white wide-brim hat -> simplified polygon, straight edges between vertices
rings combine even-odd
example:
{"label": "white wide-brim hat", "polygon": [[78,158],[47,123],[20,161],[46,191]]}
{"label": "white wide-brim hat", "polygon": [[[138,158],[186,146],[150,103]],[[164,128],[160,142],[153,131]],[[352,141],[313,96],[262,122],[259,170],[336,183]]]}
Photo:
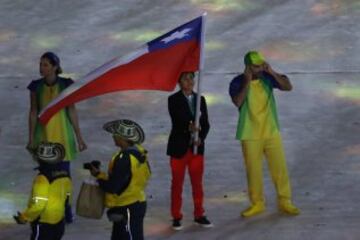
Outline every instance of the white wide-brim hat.
{"label": "white wide-brim hat", "polygon": [[108,132],[116,136],[118,136],[126,140],[129,140],[135,143],[140,143],[144,142],[145,138],[145,135],[143,130],[140,125],[133,121],[128,119],[118,119],[120,120],[116,120],[108,122],[103,125],[103,129]]}

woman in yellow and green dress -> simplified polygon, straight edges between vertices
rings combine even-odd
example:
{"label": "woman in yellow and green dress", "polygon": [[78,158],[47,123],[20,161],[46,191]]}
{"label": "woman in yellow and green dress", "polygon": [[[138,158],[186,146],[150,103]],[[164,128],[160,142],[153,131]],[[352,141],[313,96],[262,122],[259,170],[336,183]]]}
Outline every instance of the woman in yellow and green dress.
{"label": "woman in yellow and green dress", "polygon": [[46,52],[41,56],[39,68],[42,78],[32,81],[27,87],[30,91],[30,101],[31,99],[29,118],[29,141],[27,147],[29,149],[33,149],[37,147],[40,142],[53,142],[62,144],[65,148],[65,156],[64,160],[61,164],[61,168],[65,170],[70,174],[70,161],[75,159],[77,151],[76,141],[77,142],[79,151],[84,151],[87,147],[81,135],[78,120],[77,113],[74,105],[71,105],[59,111],[50,119],[46,125],[42,125],[38,120],[38,115],[42,109],[65,89],[74,82],[72,79],[60,77],[59,75],[62,71],[59,57],[55,54],[51,52]]}

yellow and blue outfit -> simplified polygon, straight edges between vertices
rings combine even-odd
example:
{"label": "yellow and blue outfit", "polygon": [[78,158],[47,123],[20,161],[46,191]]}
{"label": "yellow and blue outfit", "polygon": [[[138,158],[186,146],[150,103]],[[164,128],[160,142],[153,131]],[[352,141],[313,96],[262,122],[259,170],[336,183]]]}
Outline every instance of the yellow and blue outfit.
{"label": "yellow and blue outfit", "polygon": [[61,170],[55,165],[45,164],[41,164],[39,168],[40,173],[35,178],[33,182],[32,190],[27,209],[21,213],[21,218],[26,221],[31,223],[32,233],[31,239],[42,240],[47,240],[51,239],[54,240],[61,239],[64,233],[64,225],[65,206],[71,198],[72,187],[72,183],[67,171]]}
{"label": "yellow and blue outfit", "polygon": [[142,146],[137,144],[125,150],[120,151],[113,155],[112,159],[109,164],[108,174],[100,173],[97,177],[100,188],[104,190],[105,194],[105,206],[109,208],[108,213],[109,219],[113,222],[112,239],[143,239],[143,220],[145,216],[146,208],[146,198],[145,189],[149,180],[151,173],[147,158],[147,152]]}

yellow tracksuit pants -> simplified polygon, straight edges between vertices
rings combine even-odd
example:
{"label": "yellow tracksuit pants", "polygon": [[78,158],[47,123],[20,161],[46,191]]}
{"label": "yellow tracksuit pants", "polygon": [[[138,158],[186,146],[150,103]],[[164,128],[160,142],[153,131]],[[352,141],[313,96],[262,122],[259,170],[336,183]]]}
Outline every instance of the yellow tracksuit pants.
{"label": "yellow tracksuit pants", "polygon": [[252,205],[265,202],[263,191],[263,175],[262,166],[264,155],[267,159],[270,173],[275,186],[279,201],[286,201],[291,199],[291,189],[287,169],[284,151],[280,134],[278,134],[271,138],[263,140],[242,140],[241,142],[247,175],[249,196]]}

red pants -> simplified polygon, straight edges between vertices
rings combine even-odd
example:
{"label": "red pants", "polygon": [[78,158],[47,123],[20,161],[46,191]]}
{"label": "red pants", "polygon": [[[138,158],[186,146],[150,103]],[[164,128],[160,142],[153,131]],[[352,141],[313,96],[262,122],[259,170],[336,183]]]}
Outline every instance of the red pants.
{"label": "red pants", "polygon": [[192,192],[194,207],[194,218],[200,217],[204,215],[203,202],[203,193],[202,180],[204,169],[204,159],[203,155],[194,155],[189,149],[186,154],[181,158],[170,158],[170,162],[172,175],[171,190],[171,212],[173,219],[182,219],[183,216],[181,212],[182,202],[182,193],[186,167],[188,167],[192,188]]}

